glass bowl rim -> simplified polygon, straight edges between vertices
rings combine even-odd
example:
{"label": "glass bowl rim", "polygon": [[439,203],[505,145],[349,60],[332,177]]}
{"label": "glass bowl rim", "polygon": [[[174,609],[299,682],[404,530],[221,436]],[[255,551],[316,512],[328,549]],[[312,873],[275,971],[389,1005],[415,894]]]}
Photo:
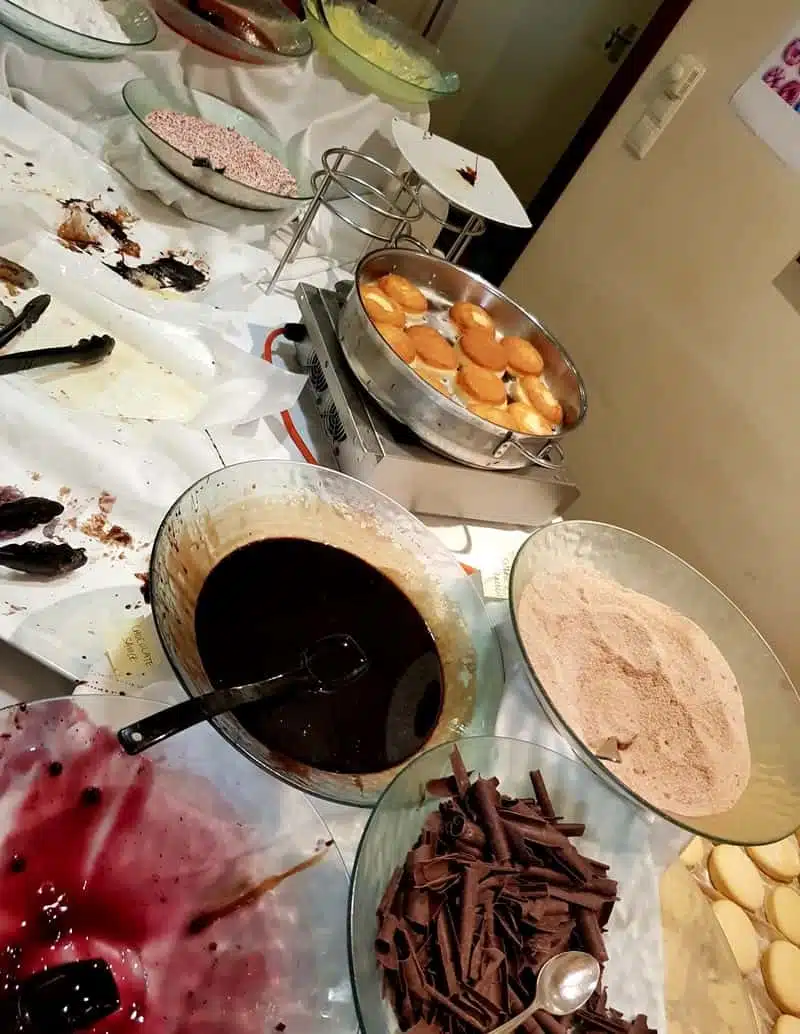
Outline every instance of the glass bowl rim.
{"label": "glass bowl rim", "polygon": [[[132,47],[147,46],[154,41],[158,33],[158,25],[152,11],[148,5],[140,0],[134,0],[141,12],[145,14],[150,24],[151,35],[147,39],[137,40],[109,40],[99,36],[95,36],[64,26],[30,10],[16,0],[1,0],[4,4],[34,19],[35,22],[66,34],[68,40],[72,38],[83,41],[98,42],[110,46],[127,48]],[[41,44],[48,47],[52,44]]]}
{"label": "glass bowl rim", "polygon": [[[289,770],[282,771],[266,768],[225,729],[219,726],[216,719],[211,719],[209,723],[215,732],[252,763],[274,778],[311,797],[341,806],[373,811],[389,788],[403,773],[406,767],[428,752],[450,744],[454,745],[464,739],[483,738],[479,735],[462,736],[430,748],[424,747],[405,762],[398,773],[388,782],[374,802],[366,800],[345,803],[330,794],[306,785]],[[148,566],[148,583],[152,587],[156,550],[162,536],[166,534],[166,525],[176,506],[198,486],[215,474],[236,468],[256,464],[267,464],[271,467],[293,467],[309,472],[316,469],[303,461],[285,460],[256,459],[240,461],[208,472],[195,480],[172,502],[162,518],[152,541],[150,562]],[[423,528],[430,531],[421,519],[385,493],[351,475],[326,467],[320,467],[323,472],[356,484],[393,506],[403,509],[411,520]],[[186,687],[174,661],[166,647],[160,624],[154,618],[153,622],[160,645],[179,686],[189,700],[194,696]],[[504,688],[506,679],[506,664],[499,635],[494,625],[489,622],[487,613],[487,625],[491,640],[495,648]],[[468,584],[470,580],[455,554],[451,554],[453,562],[462,572]],[[471,586],[476,595],[478,590]]]}
{"label": "glass bowl rim", "polygon": [[[355,853],[351,872],[347,906],[347,944],[348,964],[354,1005],[361,1032],[365,1032],[367,1028],[362,1012],[358,982],[356,978],[353,948],[355,920],[354,914],[355,892],[364,847],[376,816],[385,798],[399,781],[407,776],[407,771],[428,755],[438,751],[452,750],[464,743],[476,741],[520,745],[538,750],[554,756],[573,766],[581,766],[582,762],[579,758],[541,744],[534,740],[524,740],[517,737],[489,734],[468,736],[445,743],[439,744],[412,757],[408,762],[384,789],[369,815]],[[632,808],[632,819],[646,830],[646,818],[637,810]],[[610,788],[606,787],[609,793],[615,793]],[[623,799],[621,803],[631,805]]]}
{"label": "glass bowl rim", "polygon": [[[529,659],[518,624],[513,588],[519,571],[520,559],[528,544],[540,533],[551,529],[553,525],[546,525],[532,531],[519,548],[512,564],[509,580],[508,601],[515,638],[524,662],[524,669],[533,687],[535,695],[543,698],[548,708],[558,715],[559,722],[576,754],[577,759],[602,780],[610,779],[614,792],[624,797],[632,798],[640,808],[695,836],[706,837],[707,833],[690,824],[689,820],[655,806],[625,783],[608,767],[603,766],[590,749],[566,721],[537,676]],[[560,522],[565,525],[579,525],[608,529],[644,543],[670,558],[704,582],[740,616],[763,645],[795,694],[798,705],[800,705],[800,693],[779,659],[765,638],[742,610],[710,579],[688,562],[667,548],[641,534],[607,522],[584,519],[568,519]],[[730,840],[717,838],[718,842],[757,847],[761,842],[757,840]],[[773,841],[783,839],[794,832],[794,826]]]}
{"label": "glass bowl rim", "polygon": [[[174,5],[173,10],[178,7],[182,13],[191,16],[192,24],[199,28],[204,28],[210,32],[211,38],[227,44],[235,44],[234,49],[241,47],[246,55],[255,61],[265,64],[275,58],[296,59],[307,57],[313,49],[314,45],[310,34],[306,28],[301,50],[289,53],[277,50],[271,51],[254,45],[199,17],[186,5],[177,0],[153,0],[153,9],[158,16],[172,31],[184,36],[179,30],[175,29],[157,9],[160,4],[167,6]],[[293,21],[302,26],[303,22],[286,8],[286,18],[278,15],[276,19],[288,26]],[[206,49],[205,45],[189,38],[189,42]],[[232,58],[244,62],[245,58]]]}
{"label": "glass bowl rim", "polygon": [[[129,113],[135,118],[138,123],[156,136],[161,144],[167,148],[178,158],[187,160],[188,156],[167,141],[157,132],[149,126],[134,105],[129,96],[129,90],[142,84],[147,84],[158,90],[157,84],[147,76],[138,76],[127,81],[122,87],[121,94]],[[238,187],[250,190],[263,197],[294,201],[299,205],[311,200],[314,195],[313,193],[298,195],[293,197],[264,190],[240,182],[214,169],[206,170],[223,180]],[[225,105],[233,111],[251,120],[260,126],[259,121],[247,112],[226,100],[206,91],[190,88],[192,94],[208,97]],[[238,207],[230,202],[219,201],[218,203]],[[250,140],[255,146],[262,147],[254,140]],[[167,170],[171,175],[176,176],[171,170]],[[214,125],[221,125],[217,121]],[[205,121],[212,122],[211,118]],[[193,187],[196,191],[199,188]]]}
{"label": "glass bowl rim", "polygon": [[[384,68],[354,49],[320,21],[316,13],[315,6],[318,0],[301,0],[307,18],[312,19],[320,30],[329,35],[345,50],[377,71],[398,83],[415,88],[426,94],[437,97],[445,97],[455,95],[460,90],[460,78],[456,72],[442,72],[429,56],[418,51],[417,55],[428,60],[435,69],[439,78],[438,86],[424,86]],[[403,28],[407,28],[389,13],[381,9],[381,15],[388,22],[396,24]],[[434,44],[429,44],[437,54],[441,53]]]}

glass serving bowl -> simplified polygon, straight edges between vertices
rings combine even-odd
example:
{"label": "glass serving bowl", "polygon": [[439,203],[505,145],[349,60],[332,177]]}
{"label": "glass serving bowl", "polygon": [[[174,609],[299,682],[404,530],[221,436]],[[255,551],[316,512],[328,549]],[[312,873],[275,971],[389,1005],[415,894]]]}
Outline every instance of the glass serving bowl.
{"label": "glass serving bowl", "polygon": [[[521,648],[530,685],[557,730],[572,744],[577,754],[596,776],[618,793],[688,831],[714,840],[743,844],[764,844],[784,838],[800,825],[800,698],[788,675],[762,636],[734,603],[700,573],[668,550],[637,534],[605,523],[577,520],[553,524],[535,531],[520,549],[511,571],[510,604],[514,629]],[[527,654],[518,621],[521,594],[533,576],[545,572],[557,573],[580,563],[634,590],[667,604],[696,622],[709,635],[732,668],[742,694],[751,753],[751,777],[742,798],[729,811],[701,817],[688,817],[659,809],[627,787],[615,774],[613,763],[602,763],[577,735],[556,708]]]}
{"label": "glass serving bowl", "polygon": [[220,56],[250,64],[266,64],[277,55],[288,57],[302,57],[311,51],[313,44],[310,34],[301,21],[278,0],[240,0],[230,3],[219,0],[198,0],[193,6],[190,0],[152,0],[152,6],[158,15],[171,29],[190,41]]}
{"label": "glass serving bowl", "polygon": [[126,42],[106,40],[72,30],[57,24],[26,9],[12,0],[0,0],[0,22],[29,39],[57,52],[80,58],[93,59],[105,59],[117,57],[153,42],[157,34],[157,24],[150,11],[148,5],[140,0],[105,0],[103,8],[118,20],[121,27],[130,39]]}
{"label": "glass serving bowl", "polygon": [[[324,0],[330,31],[319,19],[316,0],[303,0],[307,25],[318,50],[340,65],[375,93],[386,98],[408,104],[426,104],[435,99],[456,93],[460,86],[458,74],[444,69],[444,60],[439,50],[427,40],[375,5],[354,0]],[[364,52],[368,46],[370,54]]]}
{"label": "glass serving bowl", "polygon": [[[198,696],[212,689],[198,653],[194,620],[198,594],[210,570],[229,553],[250,542],[272,538],[302,538],[333,545],[354,553],[390,577],[414,604],[434,636],[442,665],[444,688],[443,708],[427,746],[492,730],[504,687],[504,672],[499,645],[482,599],[452,553],[418,520],[392,500],[355,479],[320,466],[274,461],[252,461],[224,468],[199,480],[171,506],[154,540],[150,572],[153,618],[165,653],[188,695]],[[324,771],[269,750],[243,727],[232,713],[212,720],[219,732],[255,763],[302,790],[339,803],[371,807],[398,770],[398,766],[376,773],[346,774]],[[264,606],[281,604],[280,586],[264,585]]]}
{"label": "glass serving bowl", "polygon": [[[610,865],[610,876],[619,882],[620,904],[612,915],[608,929],[609,960],[603,978],[609,989],[609,1003],[632,1018],[638,1012],[647,1013],[651,1026],[663,1031],[664,997],[658,882],[656,867],[643,863],[642,850],[648,839],[647,823],[637,810],[594,779],[578,761],[532,742],[493,736],[463,738],[457,745],[468,771],[485,778],[498,777],[500,792],[513,797],[532,797],[529,773],[539,768],[557,813],[569,822],[586,822],[586,833],[574,843],[582,853]],[[451,745],[443,745],[422,754],[407,765],[386,790],[368,820],[355,858],[348,909],[348,952],[354,996],[361,1030],[368,1034],[397,1034],[397,1019],[382,997],[382,983],[376,961],[377,907],[392,876],[418,838],[427,815],[441,802],[424,794],[427,780],[451,775]],[[648,965],[638,968],[639,980],[631,980],[631,959],[648,959]]]}
{"label": "glass serving bowl", "polygon": [[[310,182],[311,170],[297,148],[285,145],[259,122],[243,111],[212,95],[196,90],[191,91],[192,102],[164,92],[149,79],[139,78],[127,82],[122,91],[123,100],[134,118],[138,133],[146,147],[163,166],[179,179],[206,195],[229,205],[256,211],[269,211],[294,209],[314,195]],[[297,196],[286,196],[260,190],[238,182],[212,169],[194,166],[191,159],[175,148],[150,128],[145,121],[151,111],[165,109],[201,117],[220,126],[234,129],[279,160],[292,173],[298,184]]]}
{"label": "glass serving bowl", "polygon": [[[268,1034],[283,1025],[297,1034],[311,1034],[322,1029],[349,1034],[356,1028],[343,945],[348,879],[346,869],[326,826],[308,800],[247,762],[206,726],[195,727],[137,757],[129,757],[117,743],[116,730],[159,709],[152,701],[109,695],[80,695],[7,708],[0,713],[0,785],[3,795],[0,847],[4,878],[15,854],[23,859],[0,889],[0,952],[14,942],[21,948],[21,975],[60,962],[100,956],[110,964],[125,1011],[141,1013],[143,1029],[180,1030],[186,1034]],[[53,947],[34,940],[24,943],[20,920],[49,883],[69,923],[53,929]],[[286,874],[286,878],[234,908],[224,909],[263,881]]]}

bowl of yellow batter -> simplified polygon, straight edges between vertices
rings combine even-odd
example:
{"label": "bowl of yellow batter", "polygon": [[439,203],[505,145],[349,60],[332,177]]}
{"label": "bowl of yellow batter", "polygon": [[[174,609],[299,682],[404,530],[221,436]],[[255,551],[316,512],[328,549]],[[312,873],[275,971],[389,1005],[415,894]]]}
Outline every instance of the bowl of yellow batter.
{"label": "bowl of yellow batter", "polygon": [[[423,104],[458,91],[460,84],[457,73],[445,69],[445,61],[438,49],[424,38],[376,6],[359,0],[303,0],[307,26],[318,50],[359,80],[373,92],[385,98],[409,104]],[[320,20],[317,2],[323,2],[330,29]]]}

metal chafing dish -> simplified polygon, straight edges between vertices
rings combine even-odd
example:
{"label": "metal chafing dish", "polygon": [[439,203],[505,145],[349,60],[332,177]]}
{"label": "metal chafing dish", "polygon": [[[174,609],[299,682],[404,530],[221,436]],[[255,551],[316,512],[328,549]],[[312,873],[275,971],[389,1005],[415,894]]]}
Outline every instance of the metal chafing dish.
{"label": "metal chafing dish", "polygon": [[[353,288],[343,308],[339,324],[339,334],[343,352],[352,371],[367,393],[391,416],[407,426],[430,448],[465,465],[502,470],[520,469],[533,463],[550,467],[559,466],[564,460],[559,441],[583,421],[587,406],[585,386],[571,358],[546,328],[532,315],[482,278],[439,257],[407,249],[389,248],[368,253],[358,265]],[[422,288],[428,288],[452,304],[463,300],[486,308],[502,334],[534,339],[544,359],[547,383],[564,408],[564,424],[548,438],[512,432],[479,417],[458,402],[443,395],[425,381],[390,349],[373,325],[361,301],[358,287],[395,272]]]}

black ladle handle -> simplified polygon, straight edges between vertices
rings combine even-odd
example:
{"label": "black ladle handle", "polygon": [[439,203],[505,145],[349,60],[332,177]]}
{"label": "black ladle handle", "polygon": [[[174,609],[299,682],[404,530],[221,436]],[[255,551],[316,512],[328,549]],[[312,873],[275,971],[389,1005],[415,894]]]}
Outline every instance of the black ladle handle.
{"label": "black ladle handle", "polygon": [[127,754],[136,755],[166,739],[204,721],[256,700],[264,700],[283,691],[287,687],[307,680],[308,676],[302,670],[276,676],[252,685],[217,690],[205,695],[191,698],[149,716],[118,731],[117,738]]}

